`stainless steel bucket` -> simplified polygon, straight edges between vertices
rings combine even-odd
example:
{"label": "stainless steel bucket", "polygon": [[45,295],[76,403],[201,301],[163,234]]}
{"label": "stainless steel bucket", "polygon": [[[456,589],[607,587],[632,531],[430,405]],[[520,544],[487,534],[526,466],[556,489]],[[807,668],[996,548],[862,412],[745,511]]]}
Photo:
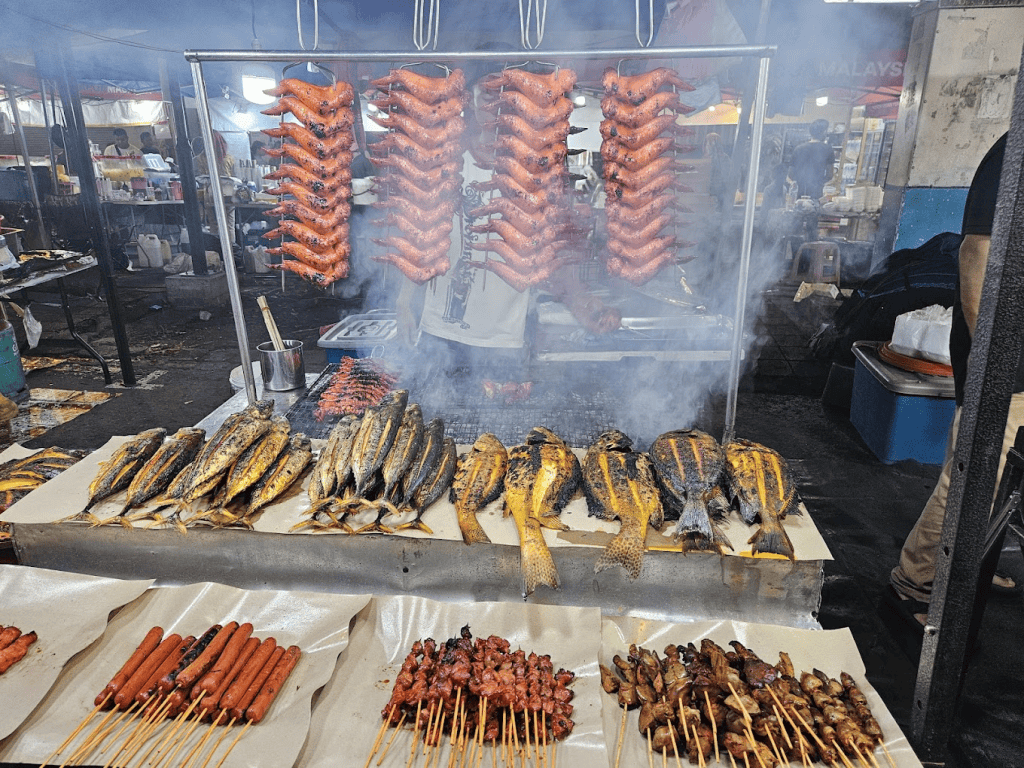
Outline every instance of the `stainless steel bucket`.
{"label": "stainless steel bucket", "polygon": [[268,341],[258,345],[259,359],[261,366],[264,389],[272,391],[288,391],[305,386],[305,376],[302,347],[302,342],[295,340],[283,340],[286,349],[279,351],[274,349],[273,343]]}

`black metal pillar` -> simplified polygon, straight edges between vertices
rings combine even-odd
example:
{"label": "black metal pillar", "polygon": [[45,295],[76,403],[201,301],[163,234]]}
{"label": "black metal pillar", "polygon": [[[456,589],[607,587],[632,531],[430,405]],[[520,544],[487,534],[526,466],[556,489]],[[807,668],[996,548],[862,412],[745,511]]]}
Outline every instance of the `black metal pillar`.
{"label": "black metal pillar", "polygon": [[978,321],[973,340],[967,382],[933,590],[912,711],[912,737],[920,758],[927,763],[940,761],[952,729],[967,646],[970,623],[985,543],[1008,407],[1024,339],[1021,322],[1024,312],[1024,103],[1024,78],[1018,78]]}
{"label": "black metal pillar", "polygon": [[198,275],[207,275],[208,271],[205,256],[205,246],[202,222],[202,213],[197,194],[192,152],[189,142],[187,122],[177,71],[170,71],[168,79],[168,89],[175,123],[176,159],[182,190],[185,213],[185,222],[189,237],[189,251],[192,256],[193,271]]}
{"label": "black metal pillar", "polygon": [[62,103],[67,131],[66,151],[81,181],[81,195],[90,236],[96,250],[114,337],[120,363],[122,380],[125,386],[136,386],[136,380],[129,349],[129,345],[113,272],[109,241],[103,218],[88,141],[77,80],[67,53],[58,47],[52,64],[53,72],[48,75],[56,81]]}

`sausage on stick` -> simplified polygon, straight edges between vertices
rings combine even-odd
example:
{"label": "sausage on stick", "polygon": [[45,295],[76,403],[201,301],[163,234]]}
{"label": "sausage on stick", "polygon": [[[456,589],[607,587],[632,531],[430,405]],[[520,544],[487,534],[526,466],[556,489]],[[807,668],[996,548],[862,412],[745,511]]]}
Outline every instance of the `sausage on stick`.
{"label": "sausage on stick", "polygon": [[115,706],[121,710],[126,709],[134,700],[137,695],[156,670],[160,668],[167,657],[173,653],[182,640],[181,635],[173,634],[165,638],[137,669],[114,698]]}
{"label": "sausage on stick", "polygon": [[223,679],[219,688],[215,689],[203,702],[203,710],[209,714],[218,709],[221,700],[231,684],[249,661],[261,643],[258,638],[249,637],[238,656],[233,667]]}
{"label": "sausage on stick", "polygon": [[194,645],[196,639],[194,636],[189,636],[180,642],[179,647],[173,652],[169,654],[136,694],[135,701],[144,706],[157,695],[157,685],[160,679],[175,669],[189,649]]}
{"label": "sausage on stick", "polygon": [[[237,627],[223,647],[223,651],[215,659],[209,672],[193,687],[192,698],[196,698],[203,693],[212,693],[219,688],[226,675],[231,671],[242,650],[246,645],[253,631],[253,625],[248,622]],[[211,643],[211,649],[216,642]]]}
{"label": "sausage on stick", "polygon": [[130,677],[150,654],[157,648],[161,641],[164,630],[160,627],[153,627],[148,633],[132,655],[97,696],[94,702],[96,706],[100,706],[109,695],[112,699],[121,689]]}
{"label": "sausage on stick", "polygon": [[196,659],[178,674],[176,682],[178,687],[188,690],[192,688],[200,678],[206,674],[218,659],[230,640],[232,635],[239,626],[237,622],[233,621],[225,625]]}
{"label": "sausage on stick", "polygon": [[251,723],[259,723],[263,719],[287,678],[296,665],[301,654],[301,649],[297,646],[291,646],[279,660],[260,691],[245,712],[246,719]]}
{"label": "sausage on stick", "polygon": [[228,713],[233,718],[237,720],[241,719],[250,705],[256,697],[280,660],[285,654],[285,647],[277,647],[270,658],[239,700],[237,705],[231,708]]}
{"label": "sausage on stick", "polygon": [[180,661],[178,667],[158,681],[158,690],[160,694],[167,694],[175,687],[178,675],[200,655],[221,629],[221,625],[217,624],[211,627],[197,640]]}
{"label": "sausage on stick", "polygon": [[0,651],[0,674],[4,673],[14,664],[22,659],[26,654],[29,647],[37,640],[37,635],[34,631],[19,636],[12,644],[2,651]]}
{"label": "sausage on stick", "polygon": [[272,637],[263,641],[259,647],[253,654],[233,682],[222,696],[220,702],[221,709],[228,710],[237,707],[248,688],[266,664],[277,648],[276,640]]}

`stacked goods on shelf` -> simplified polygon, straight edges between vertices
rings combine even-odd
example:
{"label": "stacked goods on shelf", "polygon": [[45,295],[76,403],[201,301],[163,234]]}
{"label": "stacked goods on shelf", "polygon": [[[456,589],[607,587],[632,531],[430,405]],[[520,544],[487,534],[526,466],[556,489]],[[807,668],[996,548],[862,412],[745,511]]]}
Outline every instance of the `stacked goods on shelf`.
{"label": "stacked goods on shelf", "polygon": [[693,150],[676,146],[676,137],[685,132],[676,123],[676,114],[693,111],[680,102],[676,91],[660,91],[664,85],[686,91],[694,89],[672,70],[662,67],[637,76],[621,76],[612,68],[607,69],[602,78],[605,94],[601,103],[605,119],[601,124],[608,237],[607,272],[637,285],[647,282],[666,265],[680,261],[677,250],[692,244],[677,239],[675,230],[680,224],[672,213],[677,206],[675,192],[693,192],[678,181],[677,174],[691,169],[677,162],[675,156],[676,149]]}
{"label": "stacked goods on shelf", "polygon": [[282,147],[267,149],[268,154],[290,160],[265,178],[279,180],[279,186],[269,190],[270,194],[290,197],[268,213],[272,215],[293,217],[281,221],[279,227],[267,233],[265,238],[292,237],[277,248],[268,249],[268,253],[282,256],[282,264],[270,266],[294,272],[318,285],[325,286],[348,276],[350,253],[348,218],[350,214],[353,112],[351,108],[354,92],[348,83],[339,82],[332,86],[318,87],[300,80],[287,78],[266,93],[281,97],[277,105],[262,112],[269,115],[291,114],[298,122],[282,122],[279,128],[263,130],[268,135],[286,140]]}
{"label": "stacked goods on shelf", "polygon": [[378,179],[377,191],[386,198],[374,205],[389,211],[379,223],[397,231],[373,241],[387,250],[374,260],[395,266],[409,279],[419,285],[448,271],[454,213],[461,197],[462,177],[462,136],[466,126],[461,116],[465,97],[465,77],[460,69],[453,70],[447,77],[423,76],[406,69],[399,69],[371,83],[384,94],[373,103],[379,111],[370,118],[389,131],[383,140],[371,146],[376,155],[371,162],[386,170]]}
{"label": "stacked goods on shelf", "polygon": [[490,259],[472,264],[493,272],[518,291],[544,282],[566,263],[563,240],[571,209],[570,177],[565,164],[568,135],[576,131],[570,127],[568,119],[574,104],[565,94],[575,87],[576,73],[565,68],[543,76],[520,69],[506,69],[482,81],[483,91],[498,92],[495,98],[483,106],[485,110],[497,113],[494,121],[485,124],[484,129],[495,129],[494,143],[484,149],[493,150],[493,156],[482,164],[495,170],[491,181],[475,185],[479,191],[500,191],[501,196],[472,212],[474,216],[498,214],[502,217],[471,228],[476,232],[493,234],[497,236],[471,245],[474,250],[496,253],[501,260]]}

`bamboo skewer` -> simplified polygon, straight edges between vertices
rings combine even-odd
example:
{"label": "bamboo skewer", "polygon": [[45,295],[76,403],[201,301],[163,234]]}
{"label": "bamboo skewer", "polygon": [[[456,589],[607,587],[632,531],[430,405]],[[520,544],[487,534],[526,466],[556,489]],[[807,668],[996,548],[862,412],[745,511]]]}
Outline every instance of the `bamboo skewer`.
{"label": "bamboo skewer", "polygon": [[118,710],[113,709],[103,717],[98,725],[94,727],[81,745],[68,756],[61,765],[60,768],[64,768],[70,763],[77,761],[87,746],[89,746],[97,733],[101,731]]}
{"label": "bamboo skewer", "polygon": [[715,750],[715,756],[716,762],[720,762],[720,757],[717,733],[717,725],[708,692],[705,688],[704,695],[708,711],[708,716],[711,723],[713,734],[713,739]]}
{"label": "bamboo skewer", "polygon": [[99,753],[101,755],[105,753],[131,725],[142,713],[144,709],[141,707],[136,710],[137,702],[133,702],[132,706],[122,714],[122,716],[115,722],[114,726],[130,713],[135,710],[131,717],[128,720],[114,736],[109,744],[103,747]]}
{"label": "bamboo skewer", "polygon": [[552,756],[551,768],[556,768],[557,762],[557,751],[558,741],[554,739],[552,746]]}
{"label": "bamboo skewer", "polygon": [[[90,749],[87,753],[80,758],[80,762],[84,762],[85,758],[98,746],[101,745],[120,723],[127,717],[134,712],[138,704],[133,701],[130,707],[126,710],[122,712],[120,716],[104,729],[96,736]],[[109,744],[102,749],[100,754],[110,746]]]}
{"label": "bamboo skewer", "polygon": [[456,760],[458,752],[458,746],[462,740],[462,735],[459,730],[460,714],[462,715],[462,727],[465,728],[465,715],[461,709],[461,694],[462,690],[460,687],[457,692],[453,717],[451,736],[449,741],[450,745],[450,753],[448,763],[448,768],[452,768],[457,764]]}
{"label": "bamboo skewer", "polygon": [[397,702],[392,706],[387,718],[383,718],[372,747],[363,768],[368,768],[374,756],[379,748],[382,739],[388,725],[391,722]]}
{"label": "bamboo skewer", "polygon": [[647,739],[648,753],[648,762],[649,768],[654,768],[653,761],[653,753],[652,742],[651,738],[650,729],[648,728],[646,732]]}
{"label": "bamboo skewer", "polygon": [[737,763],[736,765],[735,759],[731,753],[732,752],[728,752],[729,756],[731,765],[731,768],[737,768]]}
{"label": "bamboo skewer", "polygon": [[391,745],[400,731],[406,719],[408,713],[404,712],[399,722],[387,743],[383,752],[376,765],[380,766],[390,749]]}
{"label": "bamboo skewer", "polygon": [[675,734],[676,730],[670,721],[669,723],[669,730],[671,742],[673,746],[673,752],[677,768],[682,768],[679,752],[676,736]]}
{"label": "bamboo skewer", "polygon": [[541,731],[543,742],[543,762],[545,768],[549,767],[548,754],[547,725],[546,720],[546,711],[542,710],[541,717],[541,725],[542,731]]}
{"label": "bamboo skewer", "polygon": [[217,764],[216,768],[221,768],[227,758],[238,742],[244,734],[253,723],[252,721],[248,721],[240,730],[240,731],[232,742],[220,760]]}
{"label": "bamboo skewer", "polygon": [[792,749],[793,745],[784,726],[784,719],[779,709],[778,705],[772,705],[777,719],[780,723],[780,729],[785,740],[789,748]]}
{"label": "bamboo skewer", "polygon": [[178,743],[174,750],[170,755],[168,759],[168,765],[173,764],[174,759],[184,746],[201,722],[201,716],[197,716],[183,737],[179,739]]}
{"label": "bamboo skewer", "polygon": [[[171,731],[171,737],[181,730],[186,721],[205,696],[205,693],[192,702],[189,706],[175,721],[176,724]],[[166,758],[171,746],[169,743],[151,759],[150,764],[153,768],[158,768]]]}
{"label": "bamboo skewer", "polygon": [[183,764],[182,768],[189,768],[194,761],[198,759],[199,754],[201,754],[203,748],[221,722],[221,718],[227,713],[221,710],[197,745],[187,756]]}
{"label": "bamboo skewer", "polygon": [[702,746],[699,737],[699,733],[697,728],[697,724],[693,724],[693,730],[694,740],[698,757],[698,763],[700,768],[704,768],[706,764],[703,754]]}
{"label": "bamboo skewer", "polygon": [[41,768],[49,764],[51,760],[63,752],[86,726],[89,722],[107,703],[113,694],[109,692],[104,699],[87,715],[55,751],[46,757],[40,767]]}
{"label": "bamboo skewer", "polygon": [[[121,749],[127,754],[121,763],[125,765],[130,762],[146,743],[152,734],[159,726],[171,706],[171,700],[168,695],[146,718],[141,725]],[[144,755],[139,764],[143,763],[155,750],[160,743],[158,740]],[[112,760],[112,765],[117,765],[116,756]]]}
{"label": "bamboo skewer", "polygon": [[746,734],[754,753],[756,759],[761,768],[767,768],[757,749],[757,742],[750,726],[748,723],[746,730]]}
{"label": "bamboo skewer", "polygon": [[879,743],[887,759],[890,764],[891,768],[897,768],[896,764],[893,757],[887,748],[884,742],[880,740]]}
{"label": "bamboo skewer", "polygon": [[272,342],[276,351],[284,351],[285,347],[281,336],[266,299],[265,296],[258,296],[257,302],[262,312],[265,323]]}
{"label": "bamboo skewer", "polygon": [[746,752],[744,752],[743,756],[745,768],[750,768],[749,760]]}
{"label": "bamboo skewer", "polygon": [[[628,711],[624,705],[622,708],[622,714],[617,743],[614,768],[619,768],[620,761]],[[680,702],[680,711],[682,706]]]}
{"label": "bamboo skewer", "polygon": [[420,725],[420,717],[422,705],[422,698],[417,703],[413,734],[409,757],[405,768],[410,768],[414,760],[419,735]]}
{"label": "bamboo skewer", "polygon": [[219,746],[230,732],[230,730],[236,722],[236,718],[233,717],[227,724],[214,744],[200,768],[206,768]]}
{"label": "bamboo skewer", "polygon": [[731,682],[729,682],[728,685],[729,689],[734,697],[736,698],[737,702],[740,706],[740,711],[743,717],[744,721],[748,726],[752,724],[752,719],[750,713],[748,712],[743,704],[739,694]]}
{"label": "bamboo skewer", "polygon": [[482,700],[482,712],[479,713],[478,720],[479,727],[478,730],[479,736],[477,745],[478,749],[476,768],[479,768],[482,761],[484,743],[486,736],[486,719],[488,703],[488,699],[485,695]]}
{"label": "bamboo skewer", "polygon": [[779,760],[780,764],[784,764],[788,765],[789,761],[784,757],[775,740],[771,732],[771,730],[766,728],[766,732],[773,751]]}

